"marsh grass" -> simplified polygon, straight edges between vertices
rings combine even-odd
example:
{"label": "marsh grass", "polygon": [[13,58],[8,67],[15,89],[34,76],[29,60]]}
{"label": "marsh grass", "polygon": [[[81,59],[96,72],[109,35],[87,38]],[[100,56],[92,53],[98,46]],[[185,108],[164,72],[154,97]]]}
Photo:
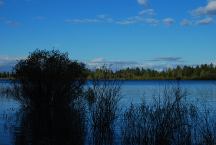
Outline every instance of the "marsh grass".
{"label": "marsh grass", "polygon": [[[121,110],[119,101],[121,100],[120,93],[122,82],[117,80],[110,80],[105,70],[104,81],[97,78],[92,80],[92,85],[88,87],[84,97],[75,99],[71,103],[69,107],[49,108],[51,110],[32,110],[26,113],[25,110],[21,110],[24,114],[19,121],[20,123],[21,129],[15,136],[14,140],[17,145],[33,143],[38,144],[57,144],[84,144],[107,145],[118,144],[115,140],[116,138],[116,126],[121,124],[121,136],[119,137],[121,141],[119,144],[128,145],[216,145],[216,120],[215,111],[206,109],[202,110],[198,106],[191,103],[187,100],[188,94],[187,90],[182,89],[179,83],[166,86],[153,96],[153,102],[147,104],[144,100],[141,104],[131,104],[129,108],[125,111]],[[11,96],[20,94],[18,85],[16,90],[9,88],[1,88],[0,92]],[[86,139],[86,134],[91,134],[90,138]],[[116,122],[120,119],[120,123]]]}
{"label": "marsh grass", "polygon": [[170,88],[169,87],[165,87],[162,94],[158,95],[157,100],[156,97],[152,105],[146,105],[144,102],[137,106],[131,105],[128,110],[124,114],[122,128],[122,144],[129,145],[144,145],[142,144],[149,145],[190,145],[194,143],[193,137],[194,133],[194,129],[198,118],[196,110],[196,107],[191,104],[186,103],[184,99],[187,94],[186,91],[182,90],[179,85]]}
{"label": "marsh grass", "polygon": [[[100,76],[100,80],[98,77],[92,77],[94,78],[92,81],[92,85],[88,90],[87,99],[89,103],[90,117],[92,137],[92,140],[93,144],[102,145],[100,144],[106,145],[104,144],[109,145],[114,144],[115,131],[114,130],[116,121],[119,116],[119,106],[120,96],[121,82],[117,80],[110,80],[111,76],[108,72],[109,70],[104,68],[103,72],[103,76]],[[103,78],[101,82],[101,77]]]}

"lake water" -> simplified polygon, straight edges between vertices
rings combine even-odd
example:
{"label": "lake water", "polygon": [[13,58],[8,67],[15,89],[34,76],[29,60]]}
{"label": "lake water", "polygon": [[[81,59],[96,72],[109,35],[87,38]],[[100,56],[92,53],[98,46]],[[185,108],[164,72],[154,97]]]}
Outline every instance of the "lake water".
{"label": "lake water", "polygon": [[[147,103],[151,103],[153,100],[153,96],[157,96],[165,87],[169,86],[175,86],[177,82],[173,81],[124,81],[122,85],[121,92],[121,97],[120,106],[123,110],[127,108],[131,103],[138,104],[144,100]],[[0,145],[4,145],[21,144],[23,143],[18,143],[15,141],[17,136],[13,136],[17,133],[16,132],[20,133],[19,129],[21,128],[19,116],[22,113],[19,113],[19,105],[16,101],[0,96]],[[195,104],[201,108],[207,108],[215,111],[216,103],[216,81],[180,81],[179,84],[183,90],[187,91],[187,100]],[[0,81],[0,87],[10,86],[10,81]]]}
{"label": "lake water", "polygon": [[[154,81],[127,81],[123,83],[121,92],[122,96],[122,102],[124,107],[127,107],[132,102],[136,104],[137,102],[138,104],[143,100],[148,103],[152,102],[153,96],[157,97],[159,93],[164,92],[162,91],[166,88],[172,89],[172,87],[176,87],[179,83],[175,81],[156,81],[152,80]],[[192,102],[193,103],[199,103],[199,105],[205,105],[214,107],[215,104],[216,106],[216,81],[180,81],[179,84],[180,88],[184,91],[185,91],[187,95],[186,96],[187,100]]]}

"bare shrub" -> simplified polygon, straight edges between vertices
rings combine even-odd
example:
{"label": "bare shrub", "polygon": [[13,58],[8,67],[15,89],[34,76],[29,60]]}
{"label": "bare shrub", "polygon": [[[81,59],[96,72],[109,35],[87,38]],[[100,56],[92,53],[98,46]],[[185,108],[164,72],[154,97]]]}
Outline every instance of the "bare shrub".
{"label": "bare shrub", "polygon": [[[100,76],[100,79],[97,77],[93,77],[92,84],[88,91],[88,95],[89,101],[91,101],[90,111],[91,117],[91,123],[93,134],[93,143],[96,144],[113,144],[114,130],[114,125],[116,120],[118,116],[118,109],[119,111],[118,105],[120,98],[120,94],[121,82],[117,80],[113,79],[111,81],[111,77],[109,74],[109,69],[104,68],[103,71],[103,75],[104,76]],[[103,78],[102,80],[101,77]]]}
{"label": "bare shrub", "polygon": [[165,88],[161,97],[161,95],[154,101],[153,105],[147,105],[143,102],[140,106],[135,106],[132,104],[130,108],[125,112],[124,117],[124,122],[122,132],[122,143],[126,145],[134,145],[132,144],[141,145],[189,145],[193,143],[192,136],[193,120],[197,120],[196,110],[192,106],[188,104],[183,100],[187,92],[183,91],[178,85],[175,87],[170,88],[166,87]]}

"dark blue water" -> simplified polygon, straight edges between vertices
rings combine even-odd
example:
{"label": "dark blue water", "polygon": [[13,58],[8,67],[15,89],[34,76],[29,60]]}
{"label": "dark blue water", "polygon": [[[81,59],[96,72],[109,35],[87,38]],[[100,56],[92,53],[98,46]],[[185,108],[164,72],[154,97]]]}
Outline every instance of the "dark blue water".
{"label": "dark blue water", "polygon": [[[213,110],[216,105],[216,81],[181,81],[178,83],[175,81],[124,81],[121,88],[121,96],[120,107],[124,109],[128,107],[131,103],[138,104],[143,101],[147,103],[151,103],[153,101],[153,97],[157,97],[165,87],[170,87],[178,85],[185,91],[187,92],[187,97],[186,95],[187,100],[195,104],[201,108],[207,107]],[[9,145],[13,144],[13,138],[14,140],[13,132],[15,127],[19,130],[17,123],[17,112],[19,112],[19,103],[13,100],[3,96],[0,96],[0,145]],[[10,86],[12,82],[5,80],[0,80],[0,88]]]}
{"label": "dark blue water", "polygon": [[144,100],[146,103],[152,102],[153,96],[158,97],[161,92],[166,88],[171,89],[176,86],[179,85],[182,90],[186,92],[187,96],[186,95],[187,100],[195,103],[199,103],[201,105],[206,105],[211,106],[216,104],[216,81],[180,81],[179,84],[175,81],[127,81],[123,83],[121,92],[122,98],[122,105],[126,107],[132,102],[136,104],[137,103],[139,103]]}

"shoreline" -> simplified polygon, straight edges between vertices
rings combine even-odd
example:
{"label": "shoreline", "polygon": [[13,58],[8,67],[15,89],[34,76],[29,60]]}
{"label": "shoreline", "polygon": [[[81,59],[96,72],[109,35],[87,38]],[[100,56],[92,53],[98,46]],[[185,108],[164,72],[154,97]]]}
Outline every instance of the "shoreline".
{"label": "shoreline", "polygon": [[[114,81],[112,80],[121,81],[216,81],[216,79],[110,79],[107,81]],[[11,78],[0,78],[0,81],[10,80],[10,81],[15,79]],[[93,79],[87,79],[87,81],[93,81]],[[103,79],[99,79],[99,81],[106,81]]]}

